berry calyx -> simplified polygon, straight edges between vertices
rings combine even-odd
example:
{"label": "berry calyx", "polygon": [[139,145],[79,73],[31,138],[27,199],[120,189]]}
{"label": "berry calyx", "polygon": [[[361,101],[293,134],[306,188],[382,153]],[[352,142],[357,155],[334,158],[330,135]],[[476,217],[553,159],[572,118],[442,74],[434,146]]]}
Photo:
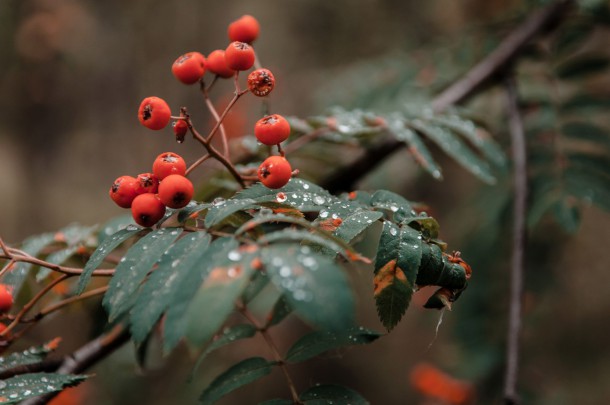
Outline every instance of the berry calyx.
{"label": "berry calyx", "polygon": [[146,227],[151,227],[164,217],[166,208],[156,195],[151,193],[146,193],[137,196],[134,200],[131,207],[132,215],[135,222],[140,225]]}
{"label": "berry calyx", "polygon": [[228,29],[228,35],[231,41],[238,41],[247,43],[251,43],[257,39],[260,30],[260,26],[256,18],[250,15],[243,15],[243,16],[229,24]]}
{"label": "berry calyx", "polygon": [[254,49],[249,45],[247,43],[235,41],[228,45],[225,51],[225,58],[227,66],[231,69],[239,71],[249,70],[254,65],[255,57]]}
{"label": "berry calyx", "polygon": [[273,89],[275,85],[275,79],[271,71],[267,69],[262,68],[255,70],[249,74],[247,80],[248,88],[255,96],[262,97],[267,96]]}
{"label": "berry calyx", "polygon": [[262,143],[266,145],[275,145],[284,141],[289,137],[291,129],[287,120],[282,116],[278,114],[274,114],[262,118],[255,123],[254,133],[257,139]]}
{"label": "berry calyx", "polygon": [[284,157],[278,156],[271,156],[264,161],[258,168],[258,179],[267,187],[273,189],[277,189],[282,187],[288,183],[292,175],[292,169],[288,161]]}
{"label": "berry calyx", "polygon": [[153,164],[153,175],[157,177],[160,181],[171,175],[175,174],[179,175],[184,176],[186,171],[186,164],[183,158],[177,154],[172,152],[166,152],[159,155],[155,160]]}
{"label": "berry calyx", "polygon": [[194,193],[194,188],[190,180],[178,174],[168,175],[160,184],[158,192],[159,199],[165,206],[176,209],[185,207],[190,201]]}
{"label": "berry calyx", "polygon": [[225,57],[225,50],[215,50],[208,55],[206,62],[206,66],[209,72],[213,73],[221,77],[225,78],[229,78],[235,75],[235,70],[228,67]]}
{"label": "berry calyx", "polygon": [[170,120],[171,115],[171,111],[167,103],[163,99],[156,97],[147,97],[141,102],[138,113],[138,117],[141,124],[150,129],[155,130],[160,130],[167,126]]}
{"label": "berry calyx", "polygon": [[115,180],[111,187],[109,191],[110,198],[121,208],[130,208],[134,199],[138,194],[136,188],[137,183],[137,179],[131,176],[121,176]]}
{"label": "berry calyx", "polygon": [[177,143],[181,143],[183,142],[185,137],[188,130],[188,125],[185,120],[178,120],[173,123],[172,128],[176,138]]}
{"label": "berry calyx", "polygon": [[158,190],[159,182],[159,178],[152,173],[142,173],[137,176],[136,181],[135,190],[138,195],[146,193],[156,193]]}
{"label": "berry calyx", "polygon": [[11,308],[13,304],[13,296],[11,287],[4,284],[0,284],[0,313],[4,313],[8,312]]}
{"label": "berry calyx", "polygon": [[185,84],[191,84],[195,83],[202,78],[205,72],[205,56],[198,52],[189,52],[182,55],[176,59],[172,66],[172,73],[178,80]]}

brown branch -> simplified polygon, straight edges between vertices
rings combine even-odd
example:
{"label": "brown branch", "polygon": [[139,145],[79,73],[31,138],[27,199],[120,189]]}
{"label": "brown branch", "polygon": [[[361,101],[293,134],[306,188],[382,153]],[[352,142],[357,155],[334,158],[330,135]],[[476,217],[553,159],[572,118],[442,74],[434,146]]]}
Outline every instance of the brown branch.
{"label": "brown branch", "polygon": [[[22,252],[15,249],[10,249],[12,257],[8,257],[7,255],[0,255],[0,259],[11,259],[16,262],[23,262],[32,264],[47,268],[53,271],[68,275],[78,275],[82,274],[83,270],[82,268],[76,268],[61,266],[27,255],[23,255]],[[105,276],[109,277],[113,275],[115,270],[113,269],[99,269],[92,272],[93,276]]]}
{"label": "brown branch", "polygon": [[510,282],[509,318],[507,336],[507,346],[504,397],[505,404],[510,405],[517,404],[519,401],[516,388],[518,375],[520,334],[522,321],[522,298],[523,290],[524,258],[526,247],[526,228],[525,221],[527,209],[527,175],[526,142],[522,118],[518,108],[518,96],[515,81],[511,76],[506,82],[507,105],[509,125],[512,148],[514,189],[513,222],[513,235]]}
{"label": "brown branch", "polygon": [[[516,59],[533,38],[548,31],[551,26],[561,21],[562,17],[569,11],[575,2],[571,0],[558,0],[530,16],[500,43],[496,50],[490,54],[458,80],[433,99],[432,104],[435,111],[439,112],[452,105],[460,103],[482,90],[484,86],[490,84],[495,77],[504,70],[506,66]],[[352,190],[357,181],[378,165],[394,152],[400,149],[405,144],[388,135],[386,138],[370,148],[361,156],[349,165],[339,170],[322,182],[321,186],[334,193]]]}
{"label": "brown branch", "polygon": [[230,159],[230,154],[227,135],[224,125],[214,105],[209,97],[207,87],[206,89],[205,84],[202,79],[200,82],[200,89],[203,95],[204,101],[207,108],[217,123],[220,123],[219,128],[221,134],[221,138],[223,147],[224,156]]}
{"label": "brown branch", "polygon": [[25,323],[36,322],[48,315],[66,306],[71,304],[85,299],[91,297],[97,296],[103,294],[108,290],[109,286],[107,285],[86,292],[80,295],[70,297],[52,304],[47,307],[43,308],[40,312],[28,319],[24,319],[20,322]]}
{"label": "brown branch", "polygon": [[[97,338],[89,342],[71,354],[65,357],[56,372],[60,374],[78,374],[83,372],[111,354],[129,340],[130,335],[127,329],[120,325],[118,325],[108,333]],[[29,399],[20,403],[22,405],[42,405],[47,403],[56,396],[60,392],[56,392]]]}

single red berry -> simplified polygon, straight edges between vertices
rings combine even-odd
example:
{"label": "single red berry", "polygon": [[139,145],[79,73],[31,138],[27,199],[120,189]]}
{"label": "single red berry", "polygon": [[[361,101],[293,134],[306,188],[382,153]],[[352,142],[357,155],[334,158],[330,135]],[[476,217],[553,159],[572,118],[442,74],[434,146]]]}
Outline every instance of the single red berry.
{"label": "single red berry", "polygon": [[267,187],[273,189],[277,189],[282,187],[288,183],[292,175],[292,169],[288,161],[284,157],[278,156],[270,156],[258,167],[258,179]]}
{"label": "single red berry", "polygon": [[11,308],[13,304],[13,299],[12,288],[4,284],[0,284],[0,313],[4,313],[8,312]]}
{"label": "single red berry", "polygon": [[212,73],[224,78],[229,78],[235,75],[235,70],[228,67],[225,57],[225,50],[215,50],[208,55],[206,62],[206,68]]}
{"label": "single red berry", "polygon": [[185,84],[191,84],[195,83],[202,78],[205,72],[205,63],[206,63],[204,55],[198,52],[189,52],[177,58],[172,67],[172,73],[178,80]]}
{"label": "single red berry", "polygon": [[133,200],[138,194],[136,190],[137,179],[131,176],[121,176],[115,180],[109,191],[110,198],[120,207],[125,208],[130,208]]}
{"label": "single red berry", "polygon": [[137,196],[132,203],[131,211],[135,222],[140,225],[146,227],[151,227],[164,217],[166,208],[156,195],[151,193],[146,193]]}
{"label": "single red berry", "polygon": [[229,24],[228,29],[228,35],[231,41],[238,41],[247,43],[251,43],[257,39],[260,30],[260,26],[256,18],[255,18],[250,15],[243,15],[242,17],[236,20]]}
{"label": "single red berry", "polygon": [[136,183],[136,192],[138,195],[146,193],[157,193],[159,184],[159,178],[152,173],[142,173],[137,176]]}
{"label": "single red berry", "polygon": [[186,164],[183,158],[177,154],[172,152],[166,152],[159,155],[155,160],[153,164],[153,174],[160,180],[162,180],[170,175],[175,174],[179,175],[184,176],[186,171]]}
{"label": "single red berry", "polygon": [[262,118],[255,123],[254,133],[257,139],[262,143],[266,145],[275,145],[284,141],[289,137],[291,129],[287,120],[282,116],[278,114],[274,114]]}
{"label": "single red berry", "polygon": [[243,71],[249,69],[254,65],[255,57],[254,49],[249,45],[247,43],[235,41],[228,45],[225,51],[225,59],[228,67],[234,70]]}
{"label": "single red berry", "polygon": [[184,140],[188,130],[188,125],[185,120],[178,120],[173,123],[172,128],[177,142],[180,143],[184,142]]}
{"label": "single red berry", "polygon": [[138,113],[138,117],[141,124],[152,130],[159,130],[168,125],[171,115],[171,111],[167,103],[163,99],[156,97],[147,97],[141,102]]}
{"label": "single red berry", "polygon": [[267,96],[273,89],[275,85],[275,79],[271,71],[267,69],[262,68],[252,71],[248,76],[247,81],[248,85],[248,89],[255,95],[259,97]]}
{"label": "single red berry", "polygon": [[190,180],[178,174],[168,175],[160,184],[158,194],[162,203],[171,208],[183,208],[189,203],[194,193],[194,188]]}

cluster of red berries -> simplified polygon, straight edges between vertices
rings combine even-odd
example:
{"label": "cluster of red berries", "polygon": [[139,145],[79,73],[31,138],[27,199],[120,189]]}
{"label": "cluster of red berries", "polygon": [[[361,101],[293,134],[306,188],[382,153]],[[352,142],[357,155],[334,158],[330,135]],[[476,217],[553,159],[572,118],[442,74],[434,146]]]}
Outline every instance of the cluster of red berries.
{"label": "cluster of red berries", "polygon": [[147,227],[151,227],[163,218],[167,207],[176,209],[185,207],[190,201],[194,193],[194,188],[190,180],[185,177],[186,169],[186,163],[182,157],[172,152],[166,152],[159,155],[153,163],[152,173],[142,173],[135,178],[131,176],[121,176],[115,180],[109,191],[110,198],[119,206],[123,208],[131,208],[133,218],[137,224]]}
{"label": "cluster of red berries", "polygon": [[[134,221],[143,226],[152,226],[162,218],[167,207],[174,208],[181,208],[187,205],[193,194],[192,182],[185,178],[186,165],[182,157],[170,152],[158,156],[153,166],[153,172],[140,174],[137,178],[129,176],[121,176],[115,181],[110,190],[110,196],[120,207],[131,208]],[[207,70],[218,77],[225,78],[236,76],[239,71],[249,70],[255,63],[256,55],[251,44],[258,37],[260,29],[258,21],[253,16],[245,15],[228,25],[228,34],[231,42],[225,50],[220,49],[212,51],[207,57],[198,52],[188,52],[177,58],[172,66],[172,73],[181,83],[188,84],[203,83],[203,76]],[[147,97],[141,102],[138,112],[139,121],[144,126],[153,130],[162,130],[174,119],[173,130],[177,140],[182,143],[191,123],[186,116],[173,117],[169,105],[160,97]],[[269,146],[278,145],[289,137],[291,129],[287,120],[279,114],[272,114],[264,117],[257,122],[254,129],[255,135],[260,142]],[[282,156],[270,156],[258,167],[258,178],[265,186],[275,189],[280,188],[287,184],[292,175],[292,169],[288,161]],[[275,77],[269,69],[260,68],[253,71],[247,77],[248,90],[257,97],[269,96],[275,85]]]}

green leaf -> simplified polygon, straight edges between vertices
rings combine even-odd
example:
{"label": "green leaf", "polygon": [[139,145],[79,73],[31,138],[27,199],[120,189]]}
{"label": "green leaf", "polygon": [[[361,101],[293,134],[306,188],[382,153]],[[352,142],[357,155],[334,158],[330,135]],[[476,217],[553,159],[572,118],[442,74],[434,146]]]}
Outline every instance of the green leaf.
{"label": "green leaf", "polygon": [[245,255],[235,250],[229,254],[241,255],[245,260],[226,266],[222,263],[219,267],[213,267],[206,280],[193,299],[186,315],[188,327],[185,337],[196,346],[200,346],[209,340],[225,322],[235,308],[236,302],[246,287],[254,270],[249,264],[254,255]]}
{"label": "green leaf", "polygon": [[213,206],[211,203],[207,203],[197,204],[192,201],[178,213],[178,220],[180,223],[184,222],[189,219],[192,214],[200,212],[204,210],[208,209]]}
{"label": "green leaf", "polygon": [[346,277],[340,268],[332,261],[328,257],[317,254],[307,246],[302,247],[292,244],[275,245],[262,249],[262,258],[266,271],[272,282],[284,293],[287,300],[301,318],[323,329],[332,330],[341,330],[353,325],[354,307],[353,298]]}
{"label": "green leaf", "polygon": [[602,175],[597,175],[593,173],[584,173],[568,168],[564,174],[564,182],[567,192],[573,196],[583,200],[588,203],[592,203],[607,211],[610,211],[610,183],[607,177]]}
{"label": "green leaf", "polygon": [[284,359],[290,363],[297,363],[307,360],[327,351],[346,346],[371,343],[383,335],[381,333],[361,327],[355,327],[342,331],[316,331],[306,335],[299,339],[288,351]]}
{"label": "green leaf", "polygon": [[[67,260],[75,253],[79,246],[73,246],[52,253],[44,260],[48,262],[59,265],[63,264]],[[51,269],[42,266],[36,275],[36,281],[41,282],[52,273]]]}
{"label": "green leaf", "polygon": [[395,193],[385,190],[378,190],[373,195],[371,199],[371,206],[390,211],[393,213],[396,222],[401,222],[404,218],[412,216],[416,214],[412,207],[411,203],[403,197]]}
{"label": "green leaf", "polygon": [[610,107],[610,98],[593,95],[586,93],[582,93],[570,98],[561,105],[561,112],[565,114],[579,114],[594,113],[606,110]]}
{"label": "green leaf", "polygon": [[62,236],[67,246],[73,246],[77,244],[82,242],[92,235],[93,231],[98,227],[96,226],[83,226],[76,224],[71,224],[59,230],[57,234]]}
{"label": "green leaf", "polygon": [[349,259],[351,257],[355,257],[356,253],[351,246],[342,240],[337,238],[333,235],[320,229],[313,228],[309,231],[297,229],[291,229],[289,228],[278,231],[269,233],[257,239],[259,243],[265,245],[277,242],[293,241],[298,242],[309,242],[334,252],[340,253]]}
{"label": "green leaf", "polygon": [[163,254],[182,232],[181,228],[163,228],[153,231],[141,239],[129,249],[116,268],[113,276],[109,283],[109,287],[103,299],[103,304],[107,311],[111,322],[124,313],[133,305],[136,291],[152,267],[160,258]]}
{"label": "green leaf", "polygon": [[451,157],[463,167],[484,182],[488,184],[495,184],[496,180],[492,174],[489,165],[472,151],[461,139],[450,132],[438,126],[427,124],[423,120],[416,119],[408,123],[412,128],[425,135],[433,141]]}
{"label": "green leaf", "polygon": [[301,394],[299,399],[306,405],[325,405],[329,404],[342,405],[367,405],[370,403],[358,393],[348,388],[337,385],[329,385],[317,385],[310,388]]}
{"label": "green leaf", "polygon": [[254,199],[230,199],[213,203],[211,209],[210,207],[205,218],[205,227],[210,228],[218,224],[228,217],[239,211],[256,207]]}
{"label": "green leaf", "polygon": [[98,242],[100,244],[107,238],[112,236],[119,231],[128,227],[136,227],[131,214],[126,215],[122,215],[114,218],[105,223],[103,226],[101,226],[97,234]]}
{"label": "green leaf", "polygon": [[226,260],[230,252],[238,248],[238,243],[233,237],[225,237],[214,240],[205,251],[194,266],[184,268],[184,275],[174,290],[175,292],[169,307],[166,312],[166,316],[164,324],[164,350],[167,352],[175,347],[185,334],[188,327],[188,319],[186,315],[192,300],[195,295],[213,267]]}
{"label": "green leaf", "polygon": [[421,262],[422,254],[422,240],[419,232],[408,226],[399,227],[387,220],[382,230],[375,263],[374,292],[379,318],[385,327],[390,330],[399,322],[409,305]]}
{"label": "green leaf", "polygon": [[552,46],[553,46],[553,51],[557,53],[569,53],[576,50],[592,33],[595,27],[595,25],[588,22],[568,26],[558,32]]}
{"label": "green leaf", "polygon": [[606,70],[610,64],[610,61],[607,56],[599,54],[596,55],[592,54],[580,55],[563,63],[556,68],[556,74],[563,79],[577,79],[586,76],[602,72]]}
{"label": "green leaf", "polygon": [[105,238],[91,256],[86,264],[80,277],[79,278],[76,294],[79,295],[83,292],[89,282],[93,272],[113,250],[125,241],[143,230],[144,229],[134,226],[129,226],[124,229],[119,230],[111,236]]}
{"label": "green leaf", "polygon": [[176,296],[180,294],[179,288],[182,282],[194,268],[199,268],[199,264],[210,243],[210,236],[203,232],[194,232],[183,237],[161,256],[156,270],[152,272],[148,280],[143,287],[132,310],[131,323],[131,331],[133,340],[137,343],[143,341],[165,310],[169,307]]}
{"label": "green leaf", "polygon": [[199,356],[193,369],[191,375],[194,375],[200,366],[202,362],[209,354],[218,349],[234,342],[240,340],[252,337],[257,333],[257,328],[250,324],[240,324],[225,328],[218,336],[217,336],[200,356]]}
{"label": "green leaf", "polygon": [[78,375],[42,373],[32,373],[28,374],[23,374],[0,381],[0,403],[5,404],[13,404],[23,401],[27,399],[53,392],[60,391],[64,388],[76,385],[88,378],[87,376]]}
{"label": "green leaf", "polygon": [[242,361],[233,366],[217,377],[203,393],[200,398],[201,405],[210,405],[215,403],[222,397],[238,388],[253,382],[271,373],[273,366],[277,363],[268,361],[260,357],[254,357]]}
{"label": "green leaf", "polygon": [[422,233],[422,234],[427,240],[434,239],[438,238],[439,234],[440,226],[436,220],[432,217],[428,217],[426,213],[422,213],[416,216],[407,217],[402,220],[402,223],[410,226]]}
{"label": "green leaf", "polygon": [[444,116],[438,116],[432,117],[434,121],[444,126],[467,139],[475,148],[479,150],[484,157],[489,161],[501,168],[506,167],[507,163],[506,157],[500,146],[494,140],[486,131],[477,128],[472,121],[463,119],[456,114]]}
{"label": "green leaf", "polygon": [[291,313],[292,313],[293,309],[283,294],[276,302],[269,315],[267,319],[266,327],[270,327],[278,324],[284,319]]}
{"label": "green leaf", "polygon": [[558,223],[569,233],[574,233],[578,230],[580,223],[580,212],[578,207],[569,204],[566,199],[562,199],[556,201],[552,208],[553,213]]}
{"label": "green leaf", "polygon": [[562,133],[569,138],[580,141],[590,142],[595,144],[600,147],[610,150],[610,131],[588,122],[570,122],[562,125]]}
{"label": "green leaf", "polygon": [[436,179],[441,181],[442,177],[442,173],[440,168],[437,164],[423,141],[417,133],[405,125],[405,122],[403,117],[399,115],[391,117],[388,117],[388,127],[397,140],[406,144],[409,152],[412,155],[416,162]]}
{"label": "green leaf", "polygon": [[[15,264],[12,270],[3,277],[2,282],[4,284],[12,287],[14,296],[18,295],[24,281],[27,276],[32,266],[32,264],[20,262]],[[30,237],[23,242],[21,250],[30,255],[35,257],[48,245],[54,241],[54,233],[46,233],[39,235]]]}
{"label": "green leaf", "polygon": [[378,220],[384,216],[381,212],[375,211],[360,210],[342,218],[342,224],[334,231],[334,235],[347,242],[351,242],[355,238],[371,226]]}
{"label": "green leaf", "polygon": [[280,189],[276,190],[269,189],[260,183],[257,183],[247,189],[237,193],[234,199],[251,199],[257,202],[280,202],[289,205],[302,211],[318,211],[334,200],[338,199],[322,188],[314,184],[298,178],[292,178],[287,185]]}
{"label": "green leaf", "polygon": [[269,278],[262,272],[255,272],[252,277],[249,283],[245,289],[242,295],[242,300],[245,305],[249,303],[267,286],[269,282]]}
{"label": "green leaf", "polygon": [[28,349],[13,353],[0,357],[0,372],[3,372],[12,368],[25,365],[38,363],[46,358],[48,354],[55,350],[60,340],[56,339],[44,345],[31,347]]}

